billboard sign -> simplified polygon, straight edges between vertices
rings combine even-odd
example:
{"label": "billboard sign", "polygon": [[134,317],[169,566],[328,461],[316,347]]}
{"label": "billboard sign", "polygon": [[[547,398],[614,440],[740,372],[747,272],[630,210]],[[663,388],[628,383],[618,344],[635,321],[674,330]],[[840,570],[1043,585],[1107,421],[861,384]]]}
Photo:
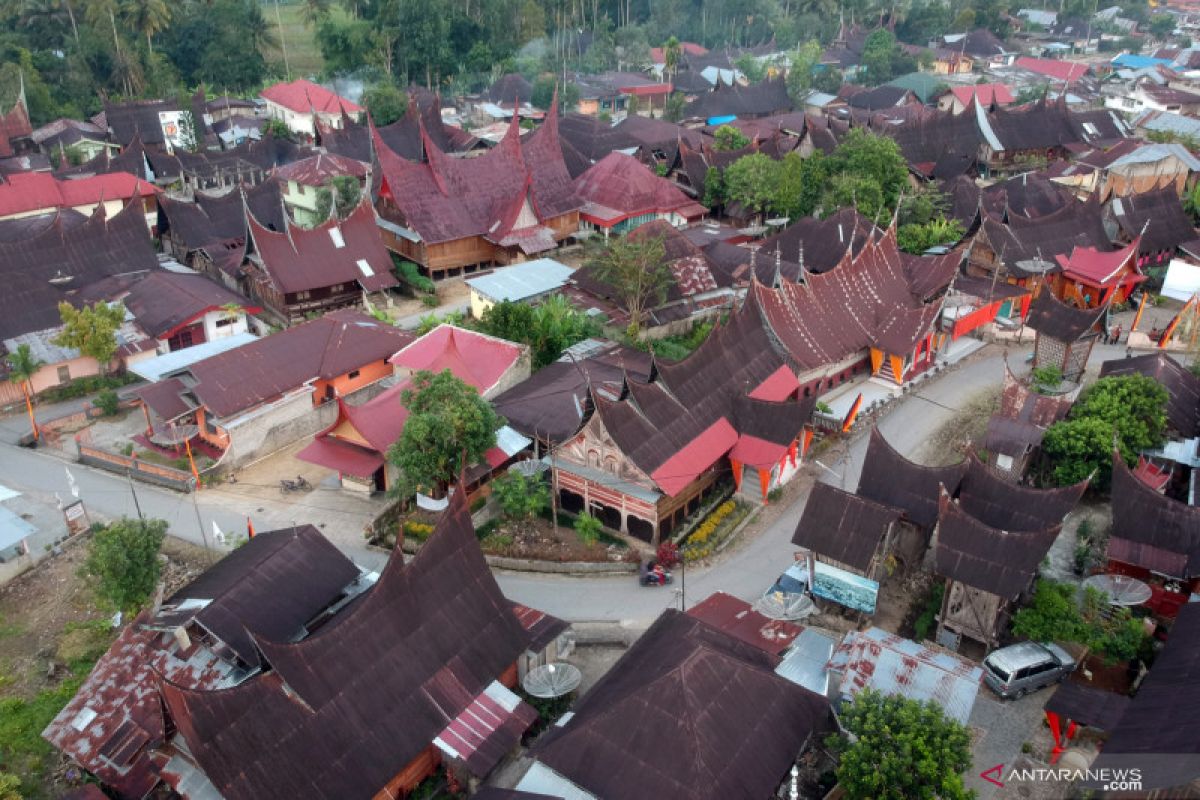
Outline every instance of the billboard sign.
{"label": "billboard sign", "polygon": [[815,574],[812,590],[814,595],[837,603],[846,607],[872,615],[875,610],[880,583],[816,560],[814,567]]}

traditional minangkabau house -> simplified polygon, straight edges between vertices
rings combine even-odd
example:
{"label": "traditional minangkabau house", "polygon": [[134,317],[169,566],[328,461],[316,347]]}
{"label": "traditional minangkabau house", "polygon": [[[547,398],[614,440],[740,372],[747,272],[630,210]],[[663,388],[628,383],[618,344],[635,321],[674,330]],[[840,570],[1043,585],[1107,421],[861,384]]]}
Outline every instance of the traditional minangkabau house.
{"label": "traditional minangkabau house", "polygon": [[103,205],[107,215],[114,216],[130,203],[141,204],[148,228],[152,230],[157,220],[157,201],[159,193],[155,186],[132,174],[117,172],[67,180],[61,180],[46,172],[25,172],[8,176],[0,186],[0,219],[42,215],[62,209],[69,209],[88,215]]}
{"label": "traditional minangkabau house", "polygon": [[317,630],[330,611],[371,586],[359,569],[310,524],[287,529],[260,532],[168,598],[158,609],[141,612],[118,636],[73,697],[42,732],[43,737],[120,797],[147,797],[163,782],[173,785],[186,797],[205,797],[198,786],[178,786],[180,759],[172,744],[176,734],[172,718],[165,714],[159,686],[162,681],[192,690],[229,688],[268,667],[255,643],[256,635],[287,641]]}
{"label": "traditional minangkabau house", "polygon": [[7,112],[0,115],[0,161],[25,154],[34,149],[36,144],[33,138],[33,130],[23,92],[18,97],[12,108]]}
{"label": "traditional minangkabau house", "polygon": [[450,158],[423,133],[426,163],[412,163],[400,157],[375,132],[374,143],[379,181],[377,205],[384,242],[389,250],[418,264],[428,275],[435,278],[461,274],[486,265],[514,263],[552,250],[578,231],[581,202],[575,195],[558,140],[557,107],[551,109],[542,125],[523,142],[520,138],[519,120],[515,115],[507,134],[493,149],[473,159]]}
{"label": "traditional minangkabau house", "polygon": [[[718,150],[707,140],[696,148],[681,138],[679,145],[680,169],[675,172],[675,179],[679,185],[694,195],[698,200],[704,200],[707,192],[707,182],[710,169],[722,174],[726,168],[747,155],[762,154],[777,162],[798,146],[800,139],[778,132],[762,140],[753,137],[745,147],[734,150]],[[749,226],[757,215],[736,202],[725,202],[722,207],[725,216],[735,225]]]}
{"label": "traditional minangkabau house", "polygon": [[1200,592],[1200,508],[1160,493],[1138,478],[1118,453],[1113,457],[1112,490],[1113,524],[1108,543],[1106,572],[1129,575],[1149,584],[1152,594],[1146,605],[1161,616],[1173,617],[1190,596]]}
{"label": "traditional minangkabau house", "polygon": [[717,800],[736,797],[761,798],[777,796],[798,757],[834,724],[827,699],[774,672],[781,657],[690,615],[669,608],[652,625],[595,686],[577,701],[569,718],[547,729],[531,751],[533,762],[515,788],[531,797],[567,797],[577,800],[654,797]]}
{"label": "traditional minangkabau house", "polygon": [[1020,480],[1041,443],[1047,427],[1065,418],[1079,391],[1078,386],[1066,394],[1054,395],[1043,394],[1032,389],[1013,375],[1006,362],[999,411],[989,419],[983,443],[991,468],[1015,481]]}
{"label": "traditional minangkabau house", "polygon": [[574,190],[581,203],[580,218],[583,224],[603,233],[606,238],[613,233],[622,234],[652,220],[663,220],[676,227],[682,227],[702,219],[708,212],[707,208],[690,198],[671,182],[655,174],[637,159],[620,152],[613,152],[592,166],[574,181]]}
{"label": "traditional minangkabau house", "polygon": [[1129,135],[1128,127],[1115,112],[1079,114],[1068,110],[1064,96],[1052,103],[1044,97],[1033,104],[1019,108],[994,108],[986,113],[978,105],[976,116],[983,139],[980,151],[980,161],[990,172],[1009,172],[1029,170],[1031,164],[1045,164],[1066,156],[1068,145],[1096,143],[1124,138]]}
{"label": "traditional minangkabau house", "polygon": [[[443,324],[402,348],[388,360],[402,380],[360,405],[351,405],[339,397],[337,418],[329,427],[315,436],[312,443],[296,454],[296,458],[336,471],[343,488],[365,492],[384,491],[395,485],[398,475],[395,467],[386,462],[387,451],[401,436],[409,413],[402,400],[403,393],[412,388],[411,376],[419,371],[440,372],[448,370],[487,400],[518,384],[530,375],[529,347],[453,326]],[[497,444],[485,454],[486,467],[473,464],[466,474],[467,489],[508,464],[532,442],[506,425],[497,432]]]}
{"label": "traditional minangkabau house", "polygon": [[[827,272],[842,263],[848,251],[855,258],[877,232],[877,227],[853,207],[842,208],[825,218],[806,217],[796,221],[774,235],[765,237],[758,241],[759,251],[767,257],[759,259],[760,263],[771,264],[776,253],[784,260],[803,265],[804,272],[818,274]],[[798,273],[785,276],[799,283],[804,277]],[[769,279],[760,279],[769,284]]]}
{"label": "traditional minangkabau house", "polygon": [[413,335],[352,309],[342,309],[176,369],[136,393],[152,413],[152,427],[157,431],[186,433],[193,445],[222,458],[222,465],[230,469],[299,441],[331,425],[337,413],[336,397],[371,397],[380,390],[378,383],[394,373],[387,359],[414,339]]}
{"label": "traditional minangkabau house", "polygon": [[249,296],[257,300],[281,323],[294,324],[311,314],[364,304],[370,295],[378,295],[398,285],[391,258],[382,241],[374,210],[365,197],[345,219],[334,216],[313,228],[303,228],[286,221],[284,231],[272,231],[252,216],[248,216],[248,235],[241,283]]}
{"label": "traditional minangkabau house", "polygon": [[754,84],[743,86],[737,84],[729,85],[719,80],[710,92],[700,95],[685,107],[683,113],[683,119],[707,122],[715,118],[734,117],[742,119],[764,117],[792,111],[794,104],[788,92],[784,77],[768,78]]}
{"label": "traditional minangkabau house", "polygon": [[[38,392],[102,370],[94,359],[51,345],[62,325],[58,304],[72,301],[80,292],[98,282],[116,276],[138,277],[159,268],[140,204],[136,200],[110,218],[101,206],[83,222],[68,223],[61,213],[29,235],[0,243],[0,278],[5,288],[0,294],[0,341],[9,352],[21,343],[45,345],[47,349],[40,357],[46,363],[32,380],[33,391]],[[20,390],[10,382],[0,383],[0,400],[11,403],[22,398]]]}
{"label": "traditional minangkabau house", "polygon": [[1162,277],[1161,272],[1169,264],[1178,247],[1196,238],[1196,230],[1189,215],[1184,209],[1177,193],[1171,187],[1143,193],[1112,198],[1108,206],[1108,215],[1116,227],[1116,240],[1124,244],[1137,243],[1137,267],[1141,272]]}
{"label": "traditional minangkabau house", "polygon": [[1143,144],[1135,142],[1129,151],[1112,160],[1105,169],[1102,190],[1105,196],[1132,196],[1169,188],[1179,197],[1190,185],[1194,184],[1194,177],[1200,170],[1200,161],[1180,142],[1153,143]]}
{"label": "traditional minangkabau house", "polygon": [[560,121],[559,140],[563,158],[572,179],[578,178],[587,169],[610,153],[618,150],[629,152],[654,170],[665,170],[668,174],[679,166],[681,146],[685,144],[690,148],[699,149],[706,140],[702,133],[664,120],[632,115],[613,126],[593,116],[577,114],[565,114]]}
{"label": "traditional minangkabau house", "polygon": [[[517,662],[533,638],[493,579],[473,532],[464,492],[456,492],[429,541],[409,563],[396,548],[375,582],[348,602],[336,603],[319,623],[284,632],[254,623],[264,614],[251,608],[230,609],[257,657],[258,668],[219,687],[156,675],[147,695],[165,730],[158,773],[166,784],[184,796],[241,799],[313,797],[403,797],[444,764],[463,783],[485,776],[516,744],[537,713],[510,690],[517,682]],[[310,591],[308,581],[290,581],[292,594],[298,586]]]}
{"label": "traditional minangkabau house", "polygon": [[[898,534],[897,523],[904,512],[900,509],[875,502],[818,481],[814,486],[791,540],[794,545],[811,550],[818,561],[877,582],[890,573],[889,564],[895,564],[898,554],[894,552]],[[922,547],[916,558],[924,554]]]}
{"label": "traditional minangkabau house", "polygon": [[685,360],[672,364],[655,363],[648,383],[627,379],[618,401],[592,392],[588,417],[576,435],[554,451],[551,459],[564,509],[590,512],[610,527],[656,545],[715,488],[717,478],[731,468],[735,486],[749,496],[764,501],[771,489],[794,476],[811,435],[804,430],[817,400],[813,397],[800,399],[794,371],[771,343],[769,334],[752,308],[736,310]]}
{"label": "traditional minangkabau house", "polygon": [[192,202],[166,197],[160,198],[157,230],[163,251],[196,271],[203,272],[232,289],[237,289],[245,250],[248,216],[272,231],[284,231],[286,215],[283,204],[280,184],[276,181],[267,181],[256,186],[236,190],[217,196],[196,192]]}
{"label": "traditional minangkabau house", "polygon": [[970,275],[1012,283],[1034,291],[1061,268],[1055,257],[1070,253],[1072,247],[1089,247],[1103,253],[1114,250],[1103,222],[1103,210],[1095,195],[1084,202],[1070,200],[1058,210],[1034,216],[1019,215],[1010,207],[1005,193],[1005,207],[998,212],[988,210],[985,196],[981,225],[970,245],[966,271]]}
{"label": "traditional minangkabau house", "polygon": [[[462,129],[445,124],[440,114],[440,99],[437,94],[411,93],[405,114],[391,124],[374,128],[385,144],[397,155],[410,161],[418,162],[426,160],[423,132],[443,153],[464,153],[479,146],[478,139]],[[336,127],[327,125],[318,120],[317,127],[319,143],[327,152],[356,160],[369,165],[374,161],[371,124],[356,122],[346,115]]]}
{"label": "traditional minangkabau house", "polygon": [[856,256],[848,248],[840,264],[823,274],[806,274],[802,283],[783,279],[776,288],[753,282],[745,303],[753,308],[794,363],[804,396],[816,396],[864,371],[898,388],[934,364],[936,353],[944,337],[933,329],[941,311],[944,292],[956,273],[961,256],[957,251],[934,257],[911,256],[897,249],[894,224],[887,231],[875,234]]}
{"label": "traditional minangkabau house", "polygon": [[1140,237],[1121,249],[1104,252],[1091,247],[1074,247],[1068,255],[1055,256],[1061,270],[1050,277],[1050,283],[1055,296],[1065,302],[1085,309],[1105,307],[1126,302],[1135,287],[1147,278],[1138,265]]}
{"label": "traditional minangkabau house", "polygon": [[1004,629],[1013,602],[1031,587],[1039,565],[1059,534],[1066,516],[1073,510],[1087,487],[1087,480],[1072,486],[1046,490],[1021,487],[1009,482],[971,455],[955,503],[944,490],[940,496],[935,555],[936,572],[946,579],[946,590],[938,621],[938,642],[956,649],[961,636],[983,643],[989,649],[996,644]]}
{"label": "traditional minangkabau house", "polygon": [[1066,381],[1078,383],[1085,369],[1093,346],[1106,328],[1105,322],[1109,309],[1108,304],[1097,308],[1080,308],[1067,305],[1056,299],[1050,291],[1041,291],[1031,303],[1024,324],[1036,332],[1033,367],[1057,367]]}

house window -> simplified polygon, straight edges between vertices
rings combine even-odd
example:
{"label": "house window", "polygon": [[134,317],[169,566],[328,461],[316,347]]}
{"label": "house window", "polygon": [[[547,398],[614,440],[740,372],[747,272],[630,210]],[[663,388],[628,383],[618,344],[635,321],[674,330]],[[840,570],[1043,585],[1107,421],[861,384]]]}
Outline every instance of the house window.
{"label": "house window", "polygon": [[360,370],[355,369],[348,373],[347,377],[352,380],[358,378],[360,374]]}
{"label": "house window", "polygon": [[296,300],[300,301],[310,299],[311,295],[310,291],[304,290],[305,291],[300,291],[295,294]]}
{"label": "house window", "polygon": [[305,188],[304,184],[298,183],[296,185],[296,191],[297,195],[303,196],[305,193]]}
{"label": "house window", "polygon": [[223,317],[216,320],[215,326],[219,328],[234,325],[238,321],[237,318],[231,317]]}
{"label": "house window", "polygon": [[71,379],[70,370],[68,365],[66,365],[57,367],[57,371],[58,383],[63,384],[68,383]]}

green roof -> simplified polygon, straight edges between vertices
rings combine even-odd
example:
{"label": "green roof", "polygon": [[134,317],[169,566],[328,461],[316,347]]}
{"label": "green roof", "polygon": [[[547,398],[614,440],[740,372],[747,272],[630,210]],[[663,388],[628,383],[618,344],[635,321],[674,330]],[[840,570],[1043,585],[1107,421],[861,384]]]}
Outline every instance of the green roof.
{"label": "green roof", "polygon": [[948,86],[947,82],[940,76],[928,73],[914,72],[898,77],[885,85],[893,86],[912,91],[922,103],[927,104],[933,100],[941,88]]}

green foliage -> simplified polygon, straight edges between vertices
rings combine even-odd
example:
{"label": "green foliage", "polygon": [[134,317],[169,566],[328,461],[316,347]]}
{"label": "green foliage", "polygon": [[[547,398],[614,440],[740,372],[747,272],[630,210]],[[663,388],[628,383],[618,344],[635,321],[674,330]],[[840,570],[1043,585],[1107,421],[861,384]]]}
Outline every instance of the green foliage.
{"label": "green foliage", "polygon": [[1043,389],[1052,389],[1057,387],[1062,383],[1063,375],[1061,368],[1056,365],[1046,365],[1037,367],[1032,370],[1032,377],[1035,390],[1040,391]]}
{"label": "green foliage", "polygon": [[315,213],[319,219],[324,220],[329,218],[332,211],[336,210],[338,218],[345,219],[358,205],[362,196],[361,186],[357,178],[349,175],[342,175],[331,178],[324,187],[318,189]]}
{"label": "green foliage", "polygon": [[101,302],[78,309],[66,302],[60,302],[59,311],[63,325],[60,333],[53,341],[57,345],[78,350],[81,355],[96,359],[102,373],[106,372],[118,348],[116,333],[126,317],[124,306],[119,303],[111,305]]}
{"label": "green foliage", "polygon": [[436,284],[429,278],[421,273],[417,264],[403,259],[393,254],[393,261],[397,278],[404,283],[421,292],[432,294],[436,292]]}
{"label": "green foliage", "polygon": [[1014,105],[1022,105],[1036,101],[1046,97],[1049,91],[1049,84],[1043,83],[1024,87],[1019,90],[1014,100]]}
{"label": "green foliage", "polygon": [[531,103],[534,107],[548,110],[553,100],[555,88],[558,87],[559,99],[559,113],[567,113],[574,109],[579,100],[579,87],[573,83],[560,84],[560,80],[553,75],[540,75],[534,82],[531,97]]}
{"label": "green foliage", "polygon": [[1151,15],[1149,23],[1149,30],[1152,37],[1159,40],[1164,40],[1174,32],[1176,25],[1176,18],[1171,13],[1162,13]]}
{"label": "green foliage", "polygon": [[1047,430],[1041,447],[1051,466],[1051,480],[1058,485],[1070,485],[1096,473],[1092,486],[1101,490],[1107,487],[1111,477],[1111,454],[1115,443],[1126,462],[1132,467],[1139,452],[1160,446],[1165,440],[1167,392],[1159,383],[1145,376],[1133,375],[1102,378],[1087,388],[1073,406],[1068,419],[1054,424]]}
{"label": "green foliage", "polygon": [[1013,616],[1013,633],[1017,636],[1039,642],[1071,642],[1084,645],[1101,656],[1109,664],[1130,660],[1137,654],[1145,635],[1142,623],[1133,617],[1129,608],[1111,606],[1104,594],[1090,587],[1084,587],[1082,593],[1072,584],[1039,579],[1031,603]]}
{"label": "green foliage", "polygon": [[725,190],[728,202],[736,202],[741,204],[749,211],[756,214],[765,212],[774,202],[779,190],[780,174],[777,163],[763,153],[751,153],[740,158],[724,170]]}
{"label": "green foliage", "polygon": [[574,524],[574,530],[580,541],[589,546],[598,542],[603,528],[602,522],[597,518],[587,513],[583,513],[576,517]]}
{"label": "green foliage", "polygon": [[5,355],[5,360],[8,370],[8,379],[20,384],[27,384],[40,369],[45,366],[45,362],[33,355],[29,344],[19,344],[17,349]]}
{"label": "green foliage", "polygon": [[772,207],[775,212],[794,221],[802,217],[810,216],[817,210],[829,176],[829,162],[825,155],[818,152],[807,158],[802,158],[798,153],[793,151],[785,156],[778,166],[779,178]]}
{"label": "green foliage", "polygon": [[278,140],[294,140],[294,134],[287,124],[281,120],[277,119],[268,119],[263,126],[263,135],[271,137]]}
{"label": "green foliage", "polygon": [[766,77],[766,72],[762,63],[750,53],[744,53],[735,60],[733,65],[745,78],[750,83],[758,83]]}
{"label": "green foliage", "polygon": [[815,40],[808,40],[797,48],[796,53],[792,56],[786,79],[786,83],[789,96],[796,105],[800,105],[813,89],[814,85],[814,73],[822,52],[820,43]]}
{"label": "green foliage", "polygon": [[916,71],[917,67],[916,59],[900,48],[894,35],[885,28],[878,28],[867,37],[861,57],[861,64],[865,70],[865,84],[873,86],[883,84],[900,75]]}
{"label": "green foliage", "polygon": [[726,194],[723,173],[717,166],[709,166],[706,172],[703,204],[711,209],[721,206],[726,200]]}
{"label": "green foliage", "polygon": [[940,612],[944,597],[945,585],[942,581],[938,581],[933,585],[921,611],[914,621],[914,639],[919,642],[927,640],[934,629],[937,616]]}
{"label": "green foliage", "polygon": [[846,80],[843,73],[839,68],[827,66],[818,70],[813,81],[813,88],[817,91],[832,95],[836,95],[839,91]]}
{"label": "green foliage", "polygon": [[98,393],[92,401],[93,406],[101,410],[103,416],[115,416],[119,411],[119,398],[116,392],[111,389],[105,389]]}
{"label": "green foliage", "polygon": [[677,122],[682,120],[687,100],[685,95],[680,92],[676,91],[671,93],[666,102],[664,113],[665,119],[672,122]]}
{"label": "green foliage", "polygon": [[[831,155],[830,173],[834,175],[844,175],[873,180],[880,188],[884,208],[889,215],[908,184],[908,164],[894,139],[869,133],[864,128],[854,128],[841,142]],[[864,210],[866,216],[875,216]]]}
{"label": "green foliage", "polygon": [[497,304],[488,309],[476,327],[482,332],[511,341],[529,344],[532,354],[532,366],[536,370],[557,360],[565,349],[578,342],[601,334],[600,326],[562,295],[553,295],[536,306],[506,301]]}
{"label": "green foliage", "polygon": [[418,491],[428,492],[452,481],[466,468],[480,462],[488,449],[495,446],[497,429],[503,424],[488,402],[481,398],[475,389],[455,376],[448,369],[436,374],[421,370],[412,376],[411,387],[401,392],[401,403],[410,411],[400,438],[387,452],[388,461],[400,470],[401,475],[394,492],[406,499]]}
{"label": "green foliage", "polygon": [[363,96],[363,104],[370,113],[373,122],[378,126],[388,125],[404,116],[408,106],[408,95],[392,83],[380,83],[367,90]]}
{"label": "green foliage", "polygon": [[506,519],[518,521],[528,521],[537,516],[550,505],[550,489],[546,482],[537,477],[530,478],[519,472],[511,470],[491,481],[492,495],[498,503]]}
{"label": "green foliage", "polygon": [[[462,327],[465,323],[465,315],[460,311],[455,311],[442,316],[432,313],[421,317],[415,331],[418,336],[422,336],[443,324],[448,324]],[[423,301],[431,298],[436,301],[436,297],[432,296],[422,297]]]}
{"label": "green foliage", "polygon": [[609,240],[607,246],[595,253],[589,261],[589,266],[597,279],[612,287],[630,317],[627,334],[635,340],[640,333],[642,317],[646,308],[664,302],[674,277],[666,258],[664,242],[662,236],[627,235]]}
{"label": "green foliage", "polygon": [[749,146],[750,140],[741,130],[731,125],[720,125],[714,133],[714,148],[721,151],[732,151],[741,149]]}
{"label": "green foliage", "polygon": [[40,393],[40,398],[45,402],[59,402],[86,396],[105,389],[116,389],[137,382],[140,378],[130,373],[120,375],[92,376],[77,378],[64,385],[52,387]]}
{"label": "green foliage", "polygon": [[938,218],[923,224],[900,225],[897,229],[897,243],[901,250],[914,254],[920,254],[932,247],[940,245],[953,245],[962,239],[966,231],[958,220],[952,219]]}
{"label": "green foliage", "polygon": [[21,779],[16,775],[5,772],[0,772],[0,800],[22,800],[22,796],[20,791],[21,785]]}
{"label": "green foliage", "polygon": [[138,520],[122,518],[95,531],[89,544],[87,556],[81,573],[96,579],[95,593],[105,604],[115,610],[131,613],[140,608],[154,592],[161,570],[161,564],[158,557],[168,526],[165,520]]}
{"label": "green foliage", "polygon": [[850,704],[842,709],[840,720],[850,737],[830,736],[826,744],[840,755],[837,774],[840,785],[851,800],[907,800],[911,798],[937,798],[941,800],[963,800],[975,795],[964,786],[962,774],[971,764],[970,737],[967,727],[947,717],[939,705],[929,701],[920,702],[897,696],[885,696],[870,688],[858,692]]}
{"label": "green foliage", "polygon": [[195,86],[202,83],[235,91],[246,91],[260,86],[267,73],[267,65],[260,49],[276,42],[273,27],[266,19],[258,2],[254,0],[213,0],[209,3],[192,2],[172,4],[175,10],[171,24],[162,34],[162,49],[184,84]]}

